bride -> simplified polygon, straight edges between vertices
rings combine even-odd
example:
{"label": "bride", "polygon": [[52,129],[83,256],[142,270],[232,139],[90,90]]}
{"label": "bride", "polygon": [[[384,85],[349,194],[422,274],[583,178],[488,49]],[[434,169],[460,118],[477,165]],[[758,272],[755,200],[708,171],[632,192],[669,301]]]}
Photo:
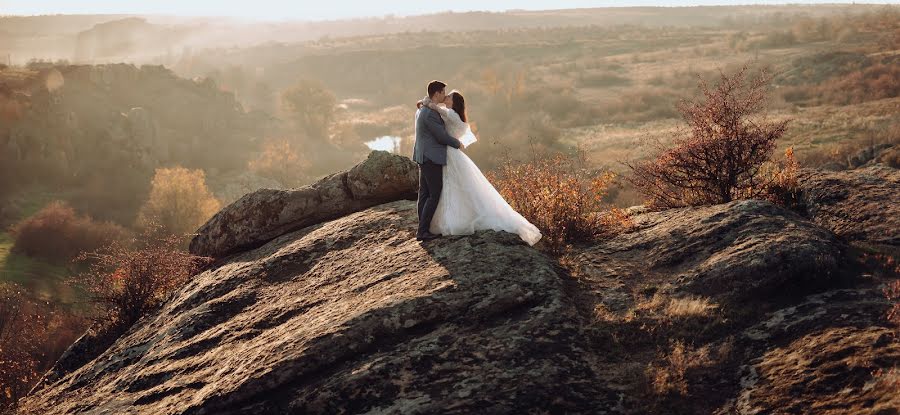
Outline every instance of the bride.
{"label": "bride", "polygon": [[[532,246],[543,237],[537,228],[512,208],[495,189],[471,159],[461,150],[448,146],[447,151],[447,159],[443,174],[443,189],[429,229],[431,233],[446,235],[469,235],[475,231],[488,229],[518,234],[527,243]],[[424,105],[438,112],[443,120],[448,133],[467,147],[477,140],[467,123],[464,97],[456,90],[447,95],[441,106],[427,98],[418,103],[419,108]]]}

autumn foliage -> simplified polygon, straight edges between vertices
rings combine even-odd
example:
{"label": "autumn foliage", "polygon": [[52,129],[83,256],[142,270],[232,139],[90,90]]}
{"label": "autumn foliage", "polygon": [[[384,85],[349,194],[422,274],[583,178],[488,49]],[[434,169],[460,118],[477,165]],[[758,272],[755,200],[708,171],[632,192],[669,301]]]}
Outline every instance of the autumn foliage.
{"label": "autumn foliage", "polygon": [[87,216],[77,214],[74,209],[64,202],[56,201],[51,203],[35,214],[14,225],[11,230],[15,240],[13,250],[27,255],[40,257],[54,261],[68,261],[76,257],[80,252],[95,250],[115,240],[124,238],[127,232],[123,227],[110,222],[98,222]]}
{"label": "autumn foliage", "polygon": [[75,276],[75,282],[85,287],[92,301],[99,305],[101,311],[98,320],[116,327],[128,328],[143,315],[157,306],[175,289],[183,284],[186,280],[209,262],[210,258],[195,256],[183,251],[180,247],[183,237],[171,235],[162,237],[157,224],[148,227],[136,238],[126,243],[117,241],[96,251],[80,255],[77,260],[89,262],[88,270]]}
{"label": "autumn foliage", "polygon": [[770,161],[777,139],[784,134],[787,121],[767,122],[755,115],[763,109],[769,77],[765,73],[748,80],[746,67],[733,75],[721,74],[720,83],[712,89],[701,79],[699,86],[703,98],[696,101],[683,101],[677,106],[687,124],[688,131],[669,145],[657,143],[656,155],[647,160],[628,164],[632,172],[629,181],[647,197],[651,206],[664,208],[724,203],[737,199],[765,198],[772,178],[761,174],[764,164]]}
{"label": "autumn foliage", "polygon": [[0,285],[0,411],[14,406],[18,398],[23,397],[30,390],[40,377],[81,333],[87,324],[83,318],[54,306],[33,299],[27,296],[22,288],[14,284]]}
{"label": "autumn foliage", "polygon": [[171,234],[182,235],[194,232],[220,209],[220,203],[213,195],[207,187],[205,181],[205,173],[201,170],[192,170],[181,167],[157,169],[153,178],[151,191],[148,199],[139,211],[138,220],[138,225],[146,228],[152,223],[158,224],[165,233]]}
{"label": "autumn foliage", "polygon": [[785,151],[784,159],[779,161],[775,160],[766,163],[763,172],[763,181],[765,185],[763,197],[776,204],[801,212],[804,208],[800,195],[800,187],[798,175],[799,171],[799,164],[794,154],[793,148],[791,147]]}
{"label": "autumn foliage", "polygon": [[542,242],[546,250],[555,254],[561,254],[568,244],[589,239],[601,234],[616,232],[627,226],[628,222],[623,212],[613,208],[605,208],[602,200],[613,178],[611,173],[598,174],[584,169],[584,152],[574,156],[558,155],[546,158],[533,157],[532,161],[521,163],[506,159],[497,170],[488,174],[489,179],[509,204],[524,217],[540,229],[543,235]]}

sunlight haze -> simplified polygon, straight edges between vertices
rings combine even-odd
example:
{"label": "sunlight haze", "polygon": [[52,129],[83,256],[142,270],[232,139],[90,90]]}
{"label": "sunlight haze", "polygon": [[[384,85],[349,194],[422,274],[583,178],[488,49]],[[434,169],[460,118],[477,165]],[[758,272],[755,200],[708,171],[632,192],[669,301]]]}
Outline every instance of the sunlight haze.
{"label": "sunlight haze", "polygon": [[[253,2],[219,1],[204,0],[188,2],[173,0],[146,1],[142,2],[92,0],[75,2],[59,0],[36,1],[32,0],[9,0],[0,2],[0,15],[90,14],[139,14],[193,16],[215,16],[269,20],[320,20],[392,15],[410,15],[434,13],[449,11],[459,12],[474,11],[537,10],[605,7],[650,6],[676,7],[681,6],[735,5],[748,4],[769,5],[790,3],[795,4],[816,4],[835,3],[827,1],[741,1],[727,0],[683,1],[662,1],[634,0],[622,2],[614,1],[567,0],[561,1],[540,0],[534,1],[489,1],[464,0],[452,2],[422,1],[393,1],[388,5],[382,2],[354,0],[334,0],[325,4],[310,2],[288,2],[276,0],[262,0]],[[867,3],[894,3],[889,1],[871,1]]]}

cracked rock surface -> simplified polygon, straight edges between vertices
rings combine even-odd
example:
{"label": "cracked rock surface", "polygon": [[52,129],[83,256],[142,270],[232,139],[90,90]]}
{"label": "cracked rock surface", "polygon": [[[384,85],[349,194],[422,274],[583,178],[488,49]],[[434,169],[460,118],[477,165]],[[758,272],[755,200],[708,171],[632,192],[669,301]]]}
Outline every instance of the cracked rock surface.
{"label": "cracked rock surface", "polygon": [[511,413],[536,406],[561,411],[587,412],[616,397],[602,388],[583,360],[577,316],[551,260],[522,242],[516,235],[488,231],[467,237],[448,237],[421,244],[414,239],[415,204],[399,200],[281,236],[260,247],[232,257],[225,264],[196,276],[156,313],[143,319],[101,356],[35,395],[22,407],[25,412],[52,414],[96,413],[211,414],[248,413]]}

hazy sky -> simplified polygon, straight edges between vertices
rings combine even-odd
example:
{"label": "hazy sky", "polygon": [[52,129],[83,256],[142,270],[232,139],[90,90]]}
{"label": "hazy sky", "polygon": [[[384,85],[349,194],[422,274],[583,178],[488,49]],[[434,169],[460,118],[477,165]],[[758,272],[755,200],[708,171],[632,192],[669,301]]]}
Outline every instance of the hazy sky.
{"label": "hazy sky", "polygon": [[[623,1],[547,0],[516,1],[512,0],[458,0],[450,1],[428,0],[405,1],[387,0],[291,0],[148,0],[140,1],[118,0],[0,0],[0,15],[69,14],[155,14],[197,16],[225,16],[254,19],[278,20],[287,19],[318,20],[370,16],[426,14],[451,10],[456,11],[484,10],[497,11],[512,9],[526,9],[530,10],[622,6],[677,6],[734,4],[833,3],[838,1],[794,0],[785,1],[753,0],[692,0],[688,1],[666,0],[627,0]],[[896,3],[900,1],[871,0],[864,3]]]}

